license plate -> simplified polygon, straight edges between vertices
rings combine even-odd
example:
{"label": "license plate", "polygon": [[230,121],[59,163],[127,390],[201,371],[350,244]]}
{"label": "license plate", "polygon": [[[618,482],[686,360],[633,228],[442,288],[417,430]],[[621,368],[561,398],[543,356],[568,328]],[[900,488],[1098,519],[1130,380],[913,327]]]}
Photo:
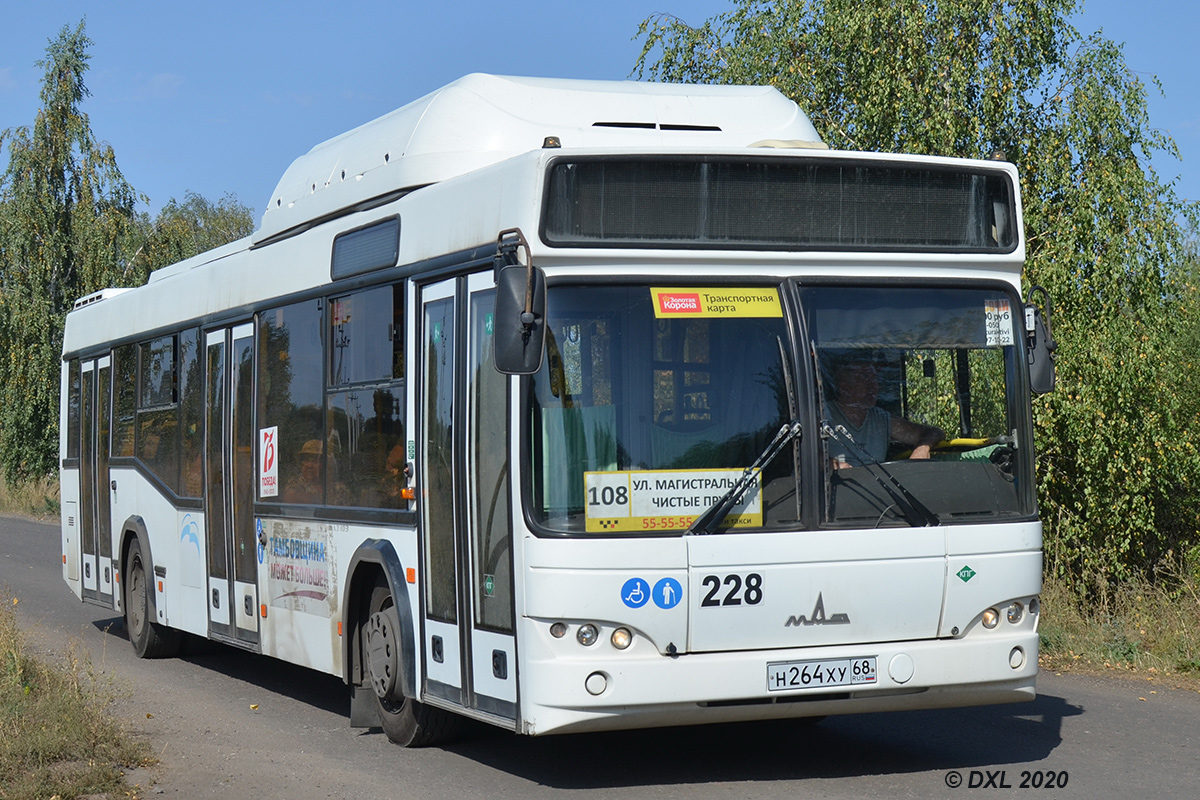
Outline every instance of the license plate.
{"label": "license plate", "polygon": [[876,656],[838,659],[802,661],[774,662],[767,664],[767,691],[778,691],[858,685],[871,685],[877,682]]}

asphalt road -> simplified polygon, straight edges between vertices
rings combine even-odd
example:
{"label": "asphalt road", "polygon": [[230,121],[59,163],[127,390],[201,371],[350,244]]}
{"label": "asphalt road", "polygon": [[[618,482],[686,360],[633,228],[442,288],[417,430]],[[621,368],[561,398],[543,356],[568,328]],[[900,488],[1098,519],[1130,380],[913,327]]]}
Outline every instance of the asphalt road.
{"label": "asphalt road", "polygon": [[1200,783],[1200,693],[1151,682],[1041,673],[1037,700],[1018,705],[829,718],[817,726],[778,722],[535,738],[480,727],[449,747],[409,751],[391,745],[381,733],[348,728],[348,692],[339,680],[269,659],[205,643],[180,658],[146,662],[134,658],[120,619],[108,610],[77,602],[62,580],[57,526],[0,517],[0,603],[18,598],[18,619],[44,649],[62,652],[72,640],[81,643],[125,696],[114,709],[150,741],[161,763],[133,776],[147,797],[219,798],[517,798],[570,794],[611,798],[829,798],[1011,796],[1114,798],[1196,797]]}

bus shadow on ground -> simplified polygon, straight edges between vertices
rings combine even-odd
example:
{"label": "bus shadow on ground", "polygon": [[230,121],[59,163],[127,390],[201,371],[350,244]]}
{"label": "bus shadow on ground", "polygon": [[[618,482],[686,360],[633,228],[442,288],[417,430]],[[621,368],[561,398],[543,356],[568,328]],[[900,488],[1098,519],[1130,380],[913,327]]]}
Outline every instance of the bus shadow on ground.
{"label": "bus shadow on ground", "polygon": [[[1062,719],[1086,712],[1055,695],[1039,695],[1033,702],[1011,705],[829,717],[817,725],[799,719],[531,738],[488,732],[448,746],[447,750],[522,778],[556,789],[597,789],[655,785],[682,785],[721,782],[754,782],[996,768],[1046,760],[1061,742]],[[612,764],[612,769],[580,769],[580,765]]]}
{"label": "bus shadow on ground", "polygon": [[[348,718],[350,702],[349,691],[340,678],[274,658],[253,653],[219,642],[185,633],[178,659],[229,678],[287,697],[319,709]],[[129,638],[122,617],[98,620],[93,623],[96,628],[128,644]]]}
{"label": "bus shadow on ground", "polygon": [[[468,723],[461,738],[443,747],[445,751],[553,789],[605,789],[642,786],[815,779],[994,768],[1045,761],[1061,743],[1062,720],[1087,712],[1057,695],[1046,692],[1029,703],[964,708],[833,716],[815,724],[800,719],[648,729],[617,732],[523,737],[480,723]],[[213,641],[188,636],[178,658],[202,668],[349,719],[349,692],[339,678]],[[93,621],[95,627],[125,642],[129,640],[121,617]],[[379,728],[352,731],[351,735],[383,738]]]}

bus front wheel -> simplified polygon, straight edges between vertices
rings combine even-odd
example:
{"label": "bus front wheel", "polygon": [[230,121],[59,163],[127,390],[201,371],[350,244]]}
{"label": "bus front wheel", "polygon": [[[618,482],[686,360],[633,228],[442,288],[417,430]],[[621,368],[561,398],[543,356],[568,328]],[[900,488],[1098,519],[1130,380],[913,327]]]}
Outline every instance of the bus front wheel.
{"label": "bus front wheel", "polygon": [[381,580],[373,589],[370,604],[370,612],[366,622],[364,641],[367,679],[375,697],[377,712],[381,727],[391,742],[407,747],[419,747],[435,745],[448,741],[457,734],[461,721],[458,715],[420,702],[414,698],[405,697],[400,677],[400,652],[405,643],[401,640],[398,614],[388,586]]}

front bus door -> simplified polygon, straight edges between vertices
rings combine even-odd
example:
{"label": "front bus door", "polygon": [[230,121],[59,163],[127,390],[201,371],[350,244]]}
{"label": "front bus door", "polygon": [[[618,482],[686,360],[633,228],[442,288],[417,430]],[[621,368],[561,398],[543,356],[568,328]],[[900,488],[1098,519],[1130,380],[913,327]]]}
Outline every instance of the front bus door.
{"label": "front bus door", "polygon": [[508,458],[509,380],[493,368],[492,325],[495,291],[490,271],[424,287],[420,293],[421,377],[419,396],[419,447],[417,477],[424,552],[424,653],[425,693],[515,727],[517,704],[511,508]]}
{"label": "front bus door", "polygon": [[253,407],[254,362],[253,324],[245,324],[206,333],[206,379],[205,507],[208,571],[209,632],[214,638],[255,648],[259,640],[257,584],[258,539],[252,512],[252,495],[254,462]]}

